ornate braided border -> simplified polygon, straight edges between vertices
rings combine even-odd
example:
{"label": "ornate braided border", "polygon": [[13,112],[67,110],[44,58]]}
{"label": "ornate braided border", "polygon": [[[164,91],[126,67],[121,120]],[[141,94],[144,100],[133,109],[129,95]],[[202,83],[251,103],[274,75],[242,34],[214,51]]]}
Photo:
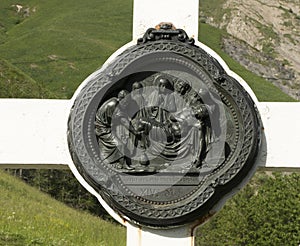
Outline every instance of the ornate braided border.
{"label": "ornate braided border", "polygon": [[[253,144],[257,146],[257,118],[253,112],[254,108],[253,103],[246,93],[233,78],[227,76],[222,68],[217,61],[203,50],[192,45],[181,43],[166,41],[153,42],[135,46],[128,49],[106,68],[99,70],[95,78],[92,79],[81,92],[74,104],[70,118],[69,125],[69,140],[70,150],[76,165],[82,175],[91,178],[95,182],[87,181],[93,186],[100,186],[106,184],[109,178],[108,172],[112,172],[99,164],[101,160],[91,141],[93,133],[90,128],[86,133],[82,126],[87,117],[89,125],[93,123],[91,121],[96,112],[91,112],[93,116],[86,117],[86,112],[92,100],[99,91],[106,85],[111,82],[111,78],[120,74],[127,65],[137,58],[143,55],[159,51],[174,52],[187,57],[193,61],[198,63],[221,87],[230,93],[240,111],[243,125],[243,144],[236,158],[230,167],[207,186],[202,193],[196,192],[194,199],[190,199],[184,204],[177,207],[163,209],[159,209],[143,206],[130,199],[125,195],[121,195],[121,193],[111,194],[113,200],[129,211],[143,217],[158,219],[158,218],[165,219],[183,216],[197,210],[211,198],[219,185],[225,185],[230,181],[238,174],[253,151]],[[87,134],[88,144],[83,139],[83,134]],[[102,194],[108,200],[112,199]],[[114,175],[114,173],[109,174]]]}

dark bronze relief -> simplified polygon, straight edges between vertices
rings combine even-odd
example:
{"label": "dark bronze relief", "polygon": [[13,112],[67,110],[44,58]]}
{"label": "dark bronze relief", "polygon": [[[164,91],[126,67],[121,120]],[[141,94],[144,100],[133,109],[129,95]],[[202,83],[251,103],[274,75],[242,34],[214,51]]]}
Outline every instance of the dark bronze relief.
{"label": "dark bronze relief", "polygon": [[171,166],[174,161],[187,162],[191,164],[185,167],[186,171],[191,172],[198,172],[205,163],[205,159],[213,141],[216,141],[217,137],[211,126],[210,115],[216,114],[217,108],[213,105],[205,104],[202,100],[200,94],[192,89],[189,83],[167,74],[159,73],[155,73],[150,76],[140,81],[135,80],[126,82],[132,86],[130,91],[123,89],[117,92],[117,97],[113,97],[109,98],[103,102],[97,111],[95,123],[95,130],[100,151],[104,162],[111,166],[115,171],[124,172],[157,172],[170,170],[178,172],[183,171],[182,165]]}
{"label": "dark bronze relief", "polygon": [[104,200],[120,214],[135,223],[155,227],[177,226],[210,216],[223,198],[242,183],[247,176],[255,169],[255,159],[258,151],[260,138],[260,125],[255,105],[247,93],[236,80],[228,75],[216,60],[200,48],[194,45],[194,40],[190,39],[183,30],[179,30],[168,24],[162,24],[156,29],[149,29],[136,45],[129,48],[108,65],[93,74],[75,101],[69,120],[69,146],[76,167],[88,183],[101,195]]}

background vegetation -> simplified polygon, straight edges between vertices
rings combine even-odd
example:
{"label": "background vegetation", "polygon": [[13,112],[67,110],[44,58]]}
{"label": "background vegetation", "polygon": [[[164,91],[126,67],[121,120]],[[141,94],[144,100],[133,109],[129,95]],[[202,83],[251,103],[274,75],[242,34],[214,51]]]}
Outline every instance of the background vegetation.
{"label": "background vegetation", "polygon": [[226,204],[222,210],[210,221],[206,224],[198,229],[196,238],[197,245],[216,246],[249,245],[257,246],[284,245],[299,245],[300,239],[300,174],[266,173],[257,173],[248,185],[240,192],[230,200]]}
{"label": "background vegetation", "polygon": [[16,246],[33,245],[43,245],[48,246],[53,245],[103,245],[108,246],[125,245],[126,237],[125,228],[117,224],[104,221],[86,212],[79,212],[51,198],[47,195],[42,193],[35,188],[29,186],[0,170],[0,245]]}
{"label": "background vegetation", "polygon": [[[102,0],[76,1],[64,0],[40,1],[36,0],[18,1],[22,8],[18,13],[15,0],[0,0],[0,97],[41,98],[70,98],[77,87],[85,78],[94,71],[118,48],[131,40],[132,12],[132,0]],[[7,170],[12,174],[74,208],[87,211],[99,217],[94,217],[84,212],[79,212],[53,200],[0,171],[0,245],[125,245],[125,230],[111,221],[95,199],[81,187],[70,171],[52,170]],[[230,200],[215,218],[199,229],[196,237],[198,245],[298,245],[300,241],[300,196],[299,174],[288,175],[268,173],[258,173],[250,183],[240,193]],[[248,71],[223,52],[221,45],[221,37],[228,34],[201,22],[200,29],[200,40],[219,53],[231,68],[247,81],[260,101],[294,101],[270,83]],[[220,0],[200,1],[203,11],[214,11]],[[109,221],[101,220],[99,216]]]}

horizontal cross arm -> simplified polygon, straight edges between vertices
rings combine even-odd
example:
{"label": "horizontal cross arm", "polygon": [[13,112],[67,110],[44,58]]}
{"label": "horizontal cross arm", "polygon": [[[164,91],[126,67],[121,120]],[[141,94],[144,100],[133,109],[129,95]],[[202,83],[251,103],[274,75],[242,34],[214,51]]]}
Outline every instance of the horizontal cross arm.
{"label": "horizontal cross arm", "polygon": [[[0,127],[0,165],[2,168],[7,167],[38,168],[67,168],[67,165],[72,162],[68,149],[67,138],[67,124],[71,101],[67,100],[25,99],[0,99],[0,112],[1,116]],[[299,155],[300,137],[300,103],[268,102],[259,102],[258,107],[264,127],[264,135],[261,153],[259,160],[259,167],[276,170],[300,170],[300,159]]]}
{"label": "horizontal cross arm", "polygon": [[264,130],[264,137],[262,141],[260,161],[260,167],[268,169],[283,171],[300,171],[300,158],[299,154],[300,146],[300,102],[259,102],[257,105],[262,119]]}
{"label": "horizontal cross arm", "polygon": [[70,100],[64,100],[30,99],[0,99],[0,113],[1,117],[0,126],[0,167],[5,168],[5,167],[38,168],[68,168],[67,164],[72,161],[68,152],[67,137],[67,123],[70,106]]}

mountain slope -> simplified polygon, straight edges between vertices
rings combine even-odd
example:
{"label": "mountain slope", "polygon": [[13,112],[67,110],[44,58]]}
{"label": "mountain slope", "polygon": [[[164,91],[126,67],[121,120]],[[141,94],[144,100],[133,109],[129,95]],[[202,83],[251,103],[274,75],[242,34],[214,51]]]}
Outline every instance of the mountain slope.
{"label": "mountain slope", "polygon": [[[0,24],[2,31],[3,40],[0,44],[0,52],[1,56],[50,91],[60,98],[70,98],[78,86],[87,76],[93,72],[116,50],[131,39],[132,13],[132,0],[104,0],[100,1],[92,0],[87,3],[85,2],[65,0],[62,4],[59,0],[47,1],[28,0],[25,4],[19,4],[22,8],[18,11],[14,0],[2,0],[0,4]],[[272,95],[275,90],[270,83],[256,76],[248,74],[244,79],[251,84],[252,88],[258,96],[259,100],[267,101],[290,100],[287,96],[279,91]],[[219,48],[222,43],[222,37],[226,36],[226,32],[220,33],[219,29],[213,29],[207,25],[200,27],[200,40],[217,50],[221,55],[225,56],[232,69],[236,69],[238,74],[243,75],[245,69],[239,65],[235,68],[234,62],[223,51],[219,52]],[[206,6],[217,7],[221,0],[211,0]],[[218,39],[214,44],[209,42]],[[199,2],[203,5],[207,0]]]}
{"label": "mountain slope", "polygon": [[224,30],[230,35],[223,39],[223,46],[225,51],[248,69],[267,79],[279,87],[285,92],[292,96],[296,99],[300,100],[300,7],[299,0],[219,0],[207,1],[209,0],[202,0],[201,17],[202,21],[208,23]]}
{"label": "mountain slope", "polygon": [[250,71],[246,69],[240,64],[229,56],[222,48],[222,39],[227,35],[225,31],[215,28],[207,24],[202,24],[201,22],[200,29],[200,33],[199,35],[200,41],[206,44],[220,55],[224,60],[232,71],[233,71],[243,78],[249,85],[255,93],[259,101],[294,101],[291,97],[284,93],[277,87],[276,87],[261,77]]}

